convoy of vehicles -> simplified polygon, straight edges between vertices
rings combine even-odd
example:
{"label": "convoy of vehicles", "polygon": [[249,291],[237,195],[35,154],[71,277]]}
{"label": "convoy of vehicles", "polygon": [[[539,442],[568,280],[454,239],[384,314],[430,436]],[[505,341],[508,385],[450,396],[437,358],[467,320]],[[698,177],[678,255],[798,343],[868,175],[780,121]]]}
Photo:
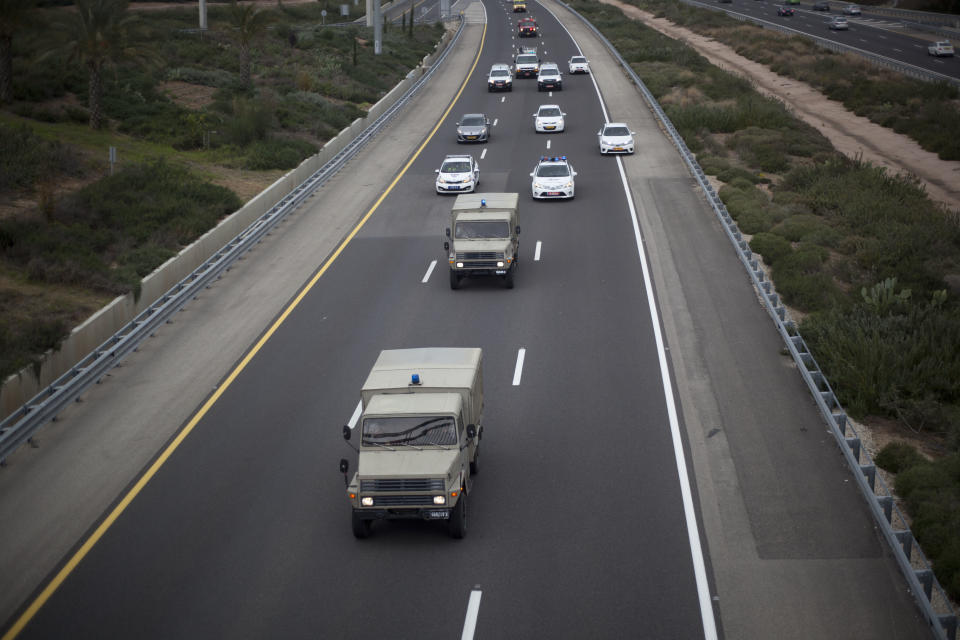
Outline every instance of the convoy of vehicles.
{"label": "convoy of vehicles", "polygon": [[444,159],[440,168],[435,171],[437,175],[436,182],[436,193],[461,193],[474,191],[479,183],[479,167],[473,156],[466,155],[447,155]]}
{"label": "convoy of vehicles", "polygon": [[566,115],[558,105],[541,105],[536,113],[533,114],[535,127],[535,131],[539,133],[556,132],[563,132],[565,127],[565,122],[564,118]]}
{"label": "convoy of vehicles", "polygon": [[444,248],[448,254],[450,289],[458,289],[463,279],[470,277],[500,277],[506,288],[513,288],[518,255],[520,227],[518,205],[519,197],[518,193],[481,193],[458,196],[452,208],[450,225],[445,231]]}
{"label": "convoy of vehicles", "polygon": [[[340,459],[340,470],[344,475],[348,500],[352,508],[352,531],[357,538],[367,538],[374,520],[400,519],[445,520],[451,537],[463,538],[467,531],[467,499],[473,489],[472,476],[478,473],[479,447],[483,432],[483,404],[482,351],[478,348],[420,348],[381,351],[361,390],[361,413],[356,425],[359,436],[357,471],[350,477],[348,460]],[[349,443],[355,430],[348,425],[343,427],[343,436]]]}

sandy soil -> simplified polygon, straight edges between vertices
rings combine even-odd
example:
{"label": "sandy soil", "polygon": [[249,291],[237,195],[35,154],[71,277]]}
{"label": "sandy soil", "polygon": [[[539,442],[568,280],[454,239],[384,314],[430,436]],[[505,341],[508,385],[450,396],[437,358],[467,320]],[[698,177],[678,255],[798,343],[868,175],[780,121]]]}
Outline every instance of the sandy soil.
{"label": "sandy soil", "polygon": [[765,66],[739,55],[728,46],[684,28],[618,0],[600,0],[605,3],[618,7],[627,15],[674,39],[682,41],[719,67],[750,79],[758,91],[766,95],[776,97],[789,106],[796,116],[817,129],[841,152],[850,157],[860,156],[865,160],[896,173],[912,174],[921,180],[931,198],[953,210],[960,210],[960,162],[940,160],[936,154],[925,151],[912,139],[876,124],[847,110],[841,103],[831,100],[809,85],[777,74]]}

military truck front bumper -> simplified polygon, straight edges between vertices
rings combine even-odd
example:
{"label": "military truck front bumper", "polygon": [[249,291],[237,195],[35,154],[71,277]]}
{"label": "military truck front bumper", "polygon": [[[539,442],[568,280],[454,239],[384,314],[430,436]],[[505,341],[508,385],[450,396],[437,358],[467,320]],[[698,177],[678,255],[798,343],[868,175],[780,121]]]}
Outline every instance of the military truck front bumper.
{"label": "military truck front bumper", "polygon": [[443,508],[425,507],[423,508],[369,508],[353,509],[354,515],[362,520],[410,519],[435,520],[446,520],[450,518],[451,508]]}

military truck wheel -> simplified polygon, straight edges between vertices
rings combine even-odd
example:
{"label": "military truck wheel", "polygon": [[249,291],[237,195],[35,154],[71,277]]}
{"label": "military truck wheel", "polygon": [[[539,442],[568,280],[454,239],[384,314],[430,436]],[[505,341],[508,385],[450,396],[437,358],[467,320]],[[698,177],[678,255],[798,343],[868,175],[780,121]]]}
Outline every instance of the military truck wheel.
{"label": "military truck wheel", "polygon": [[515,269],[511,268],[504,277],[504,286],[508,289],[514,289],[514,270]]}
{"label": "military truck wheel", "polygon": [[358,539],[366,539],[370,534],[372,524],[372,520],[367,520],[361,519],[355,512],[352,517],[352,527],[353,535]]}
{"label": "military truck wheel", "polygon": [[448,532],[451,537],[457,539],[461,539],[465,537],[467,530],[466,499],[466,493],[461,493],[460,498],[450,515],[450,519],[448,523]]}
{"label": "military truck wheel", "polygon": [[474,459],[470,463],[470,471],[471,475],[477,475],[479,472],[479,447],[475,450]]}
{"label": "military truck wheel", "polygon": [[451,269],[450,272],[450,287],[453,291],[459,289],[460,285],[460,277],[455,271]]}

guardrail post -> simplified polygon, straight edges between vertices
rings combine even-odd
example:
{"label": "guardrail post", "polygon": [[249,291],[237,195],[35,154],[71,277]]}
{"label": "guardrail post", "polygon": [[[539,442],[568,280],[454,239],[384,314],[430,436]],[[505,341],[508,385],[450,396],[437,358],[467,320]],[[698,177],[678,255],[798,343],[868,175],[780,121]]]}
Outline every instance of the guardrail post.
{"label": "guardrail post", "polygon": [[859,438],[845,438],[846,444],[850,450],[855,460],[860,461],[860,456],[861,442]]}
{"label": "guardrail post", "polygon": [[900,531],[895,531],[894,535],[900,543],[903,550],[904,554],[908,560],[911,559],[913,538],[911,530],[902,530]]}
{"label": "guardrail post", "polygon": [[859,465],[861,471],[866,478],[869,486],[872,491],[875,490],[876,468],[872,463],[868,465]]}
{"label": "guardrail post", "polygon": [[893,498],[890,496],[878,496],[877,500],[884,513],[885,516],[888,522],[891,522],[892,516]]}
{"label": "guardrail post", "polygon": [[921,570],[915,570],[915,574],[918,580],[921,584],[928,600],[932,597],[932,587],[934,575],[932,570],[928,569],[923,569]]}

